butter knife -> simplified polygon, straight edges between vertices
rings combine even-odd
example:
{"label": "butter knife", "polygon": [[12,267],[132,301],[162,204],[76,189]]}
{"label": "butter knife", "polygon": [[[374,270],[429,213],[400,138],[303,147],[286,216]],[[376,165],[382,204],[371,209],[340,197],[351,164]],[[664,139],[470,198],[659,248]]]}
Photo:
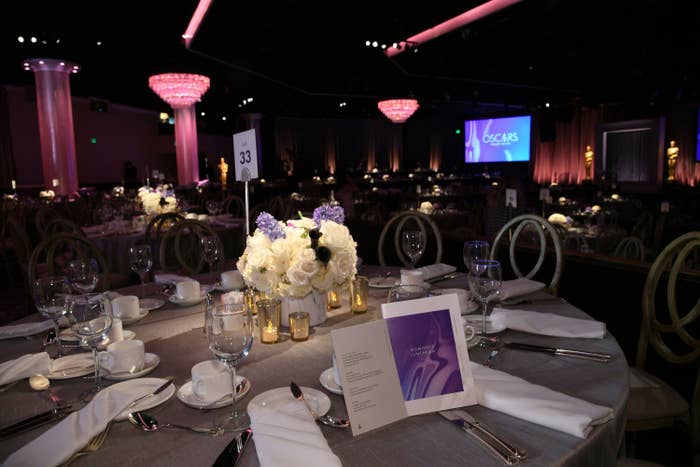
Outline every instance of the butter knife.
{"label": "butter knife", "polygon": [[512,342],[506,342],[502,345],[508,348],[522,350],[533,351],[553,354],[555,355],[572,357],[596,361],[606,363],[611,360],[612,356],[608,354],[599,353],[570,349],[543,346],[531,344]]}
{"label": "butter knife", "polygon": [[237,435],[224,449],[217,458],[212,467],[230,467],[236,465],[253,434],[251,429],[247,429]]}
{"label": "butter knife", "polygon": [[482,446],[498,457],[503,462],[508,465],[517,465],[522,459],[518,457],[509,449],[502,444],[496,441],[490,436],[486,434],[481,430],[463,419],[452,411],[439,411],[441,415],[465,432],[471,435],[480,442]]}
{"label": "butter knife", "polygon": [[0,428],[0,439],[8,437],[15,434],[30,430],[55,420],[59,420],[72,412],[70,404],[63,406],[57,406],[52,409],[24,419],[10,425]]}
{"label": "butter knife", "polygon": [[145,399],[152,397],[158,394],[163,391],[171,385],[175,379],[175,377],[168,377],[164,383],[160,386],[150,393],[140,397],[131,402],[131,404],[126,408],[128,409],[132,408],[138,403]]}

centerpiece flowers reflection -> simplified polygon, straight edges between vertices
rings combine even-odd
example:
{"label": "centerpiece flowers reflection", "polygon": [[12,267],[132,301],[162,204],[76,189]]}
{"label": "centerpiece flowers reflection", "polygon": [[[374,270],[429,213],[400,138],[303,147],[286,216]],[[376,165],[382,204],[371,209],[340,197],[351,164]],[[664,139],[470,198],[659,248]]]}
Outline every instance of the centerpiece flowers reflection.
{"label": "centerpiece flowers reflection", "polygon": [[256,218],[257,227],[253,235],[248,237],[245,250],[236,264],[247,285],[264,292],[270,297],[282,299],[282,326],[288,326],[288,317],[290,312],[305,311],[309,313],[311,326],[324,322],[326,318],[326,294],[329,290],[347,287],[357,272],[357,245],[344,223],[344,212],[341,206],[324,205],[315,209],[312,218],[305,217],[299,212],[299,218],[281,222],[265,211]]}
{"label": "centerpiece flowers reflection", "polygon": [[172,185],[159,185],[154,188],[147,186],[142,186],[138,191],[138,197],[143,207],[145,214],[151,216],[171,212],[175,212],[179,209]]}

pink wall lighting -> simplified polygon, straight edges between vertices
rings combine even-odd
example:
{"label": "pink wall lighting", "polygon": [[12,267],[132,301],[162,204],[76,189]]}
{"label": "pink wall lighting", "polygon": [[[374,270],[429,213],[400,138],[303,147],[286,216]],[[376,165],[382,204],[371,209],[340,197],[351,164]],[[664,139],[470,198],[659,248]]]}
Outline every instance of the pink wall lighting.
{"label": "pink wall lighting", "polygon": [[403,123],[420,107],[416,99],[391,99],[378,102],[378,109],[393,122],[396,123]]}
{"label": "pink wall lighting", "polygon": [[178,184],[183,185],[199,181],[197,136],[196,119],[194,105],[209,88],[210,82],[208,77],[194,74],[172,73],[153,75],[149,79],[149,87],[174,109],[177,168],[178,172]]}
{"label": "pink wall lighting", "polygon": [[58,195],[66,195],[78,191],[78,180],[70,85],[70,73],[77,73],[79,65],[56,59],[40,58],[35,58],[23,61],[23,66],[25,70],[34,72],[36,87],[36,95],[43,175],[43,184],[46,190],[51,189]]}

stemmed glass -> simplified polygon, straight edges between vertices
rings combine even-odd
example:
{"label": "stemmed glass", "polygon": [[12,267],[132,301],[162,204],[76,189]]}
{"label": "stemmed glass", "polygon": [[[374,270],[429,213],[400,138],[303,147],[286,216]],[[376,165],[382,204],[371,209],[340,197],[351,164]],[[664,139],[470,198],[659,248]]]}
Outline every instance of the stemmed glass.
{"label": "stemmed glass", "polygon": [[98,274],[99,270],[97,262],[94,258],[90,258],[86,260],[79,259],[71,261],[68,265],[66,270],[71,285],[76,292],[83,294],[93,292],[98,282],[99,277]]}
{"label": "stemmed glass", "polygon": [[106,294],[102,293],[93,293],[73,297],[70,301],[69,310],[71,317],[72,329],[77,338],[81,338],[81,343],[87,345],[92,349],[94,360],[94,386],[90,393],[99,392],[102,388],[99,367],[97,347],[106,337],[112,325],[112,315],[111,304]]}
{"label": "stemmed glass", "polygon": [[401,233],[401,244],[403,252],[407,255],[411,264],[411,268],[415,268],[415,264],[422,255],[426,246],[426,240],[424,232],[417,230],[406,230]]}
{"label": "stemmed glass", "polygon": [[502,271],[500,262],[496,260],[478,259],[471,262],[471,270],[469,276],[469,284],[472,294],[478,298],[482,305],[482,329],[480,347],[486,347],[488,342],[487,333],[487,322],[486,318],[488,303],[493,296],[498,294],[502,281]]}
{"label": "stemmed glass", "polygon": [[210,272],[213,272],[213,267],[214,263],[218,260],[221,254],[220,241],[217,235],[208,235],[202,237],[200,241],[202,249],[202,254],[204,258],[208,264]]}
{"label": "stemmed glass", "polygon": [[219,426],[228,431],[239,431],[250,427],[250,419],[245,409],[240,410],[235,392],[236,384],[236,363],[248,355],[253,342],[253,321],[250,309],[243,303],[236,304],[221,304],[207,308],[208,315],[204,322],[210,349],[220,361],[226,364],[231,374],[232,388],[232,413]]}
{"label": "stemmed glass", "polygon": [[471,265],[473,261],[481,259],[488,259],[490,248],[489,242],[482,240],[472,240],[470,241],[465,241],[463,248],[463,259],[468,275],[471,271]]}
{"label": "stemmed glass", "polygon": [[67,277],[63,276],[50,276],[36,279],[32,285],[32,293],[36,308],[42,316],[53,320],[57,346],[57,358],[62,357],[62,349],[61,340],[59,336],[59,319],[67,313],[68,309],[68,302],[70,295],[70,285]]}
{"label": "stemmed glass", "polygon": [[145,244],[141,244],[137,245],[134,245],[129,248],[128,255],[129,265],[132,271],[136,272],[138,274],[141,281],[141,286],[142,296],[145,296],[145,275],[151,270],[153,263],[152,255],[150,246]]}

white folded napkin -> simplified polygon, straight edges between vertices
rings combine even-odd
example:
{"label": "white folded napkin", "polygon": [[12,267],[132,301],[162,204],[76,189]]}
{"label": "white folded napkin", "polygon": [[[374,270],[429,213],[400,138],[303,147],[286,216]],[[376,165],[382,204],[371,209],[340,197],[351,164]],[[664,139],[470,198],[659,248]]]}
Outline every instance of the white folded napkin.
{"label": "white folded napkin", "polygon": [[330,449],[320,429],[308,411],[303,402],[292,400],[283,405],[274,407],[250,406],[248,408],[257,454],[261,467],[275,467],[279,466],[290,467],[330,467],[342,465],[339,459]]}
{"label": "white folded napkin", "polygon": [[605,323],[593,320],[573,318],[550,313],[511,309],[504,309],[495,307],[490,316],[491,321],[495,327],[503,327],[519,331],[549,336],[560,337],[589,338],[603,338],[606,331]]}
{"label": "white folded napkin", "polygon": [[53,328],[53,321],[49,320],[44,321],[18,324],[14,325],[9,325],[0,327],[0,340],[4,339],[29,336],[43,332]]}
{"label": "white folded napkin", "polygon": [[34,354],[28,354],[18,358],[0,364],[0,385],[8,384],[13,382],[39,374],[49,374],[51,362],[49,355],[45,352],[41,352]]}
{"label": "white folded napkin", "polygon": [[504,300],[523,295],[525,295],[544,289],[546,285],[544,283],[524,278],[520,278],[518,279],[503,281],[499,291],[499,299]]}
{"label": "white folded napkin", "polygon": [[174,284],[184,281],[191,280],[189,277],[166,273],[157,273],[154,277],[154,282],[161,284]]}
{"label": "white folded napkin", "polygon": [[497,370],[491,369],[474,362],[470,362],[476,390],[477,403],[482,406],[537,424],[581,438],[585,438],[595,426],[600,425],[614,418],[613,409],[594,404],[587,401],[558,392]]}
{"label": "white folded napkin", "polygon": [[423,280],[427,280],[448,274],[456,271],[456,267],[443,263],[437,263],[435,264],[427,265],[416,269],[421,271],[423,275]]}
{"label": "white folded napkin", "polygon": [[[49,369],[50,373],[58,373],[65,370],[74,371],[78,368],[83,368],[94,367],[94,359],[92,353],[75,353],[77,354],[68,355],[57,359],[51,360]],[[46,375],[48,373],[41,373]]]}
{"label": "white folded napkin", "polygon": [[87,444],[91,438],[103,431],[111,419],[119,419],[120,414],[136,399],[151,392],[166,381],[156,378],[134,380],[127,386],[111,387],[98,392],[90,402],[80,410],[72,413],[53,427],[9,456],[2,466],[51,467],[59,465],[65,461],[75,452]]}

